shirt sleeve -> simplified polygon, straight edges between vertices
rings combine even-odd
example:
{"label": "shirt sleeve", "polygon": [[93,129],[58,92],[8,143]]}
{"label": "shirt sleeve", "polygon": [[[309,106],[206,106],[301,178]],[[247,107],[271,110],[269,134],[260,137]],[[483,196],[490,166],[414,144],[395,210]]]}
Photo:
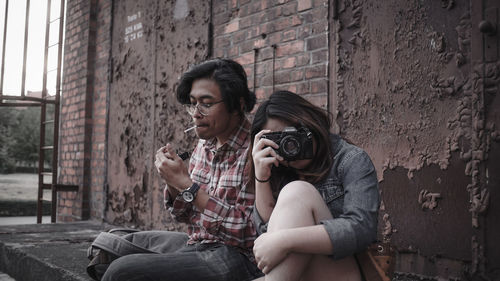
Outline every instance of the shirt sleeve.
{"label": "shirt sleeve", "polygon": [[192,216],[193,208],[192,204],[184,201],[180,193],[176,197],[172,197],[168,191],[165,185],[164,192],[164,203],[165,207],[171,214],[173,219],[179,222],[183,222],[185,223],[189,222],[189,218]]}
{"label": "shirt sleeve", "polygon": [[339,167],[339,175],[342,175],[342,181],[344,189],[344,202],[342,214],[337,218],[321,221],[327,231],[331,240],[333,247],[332,257],[335,259],[340,259],[353,254],[364,250],[370,244],[376,240],[378,216],[379,202],[378,181],[375,169],[368,155],[362,149],[356,149],[347,154],[344,160],[344,164]]}
{"label": "shirt sleeve", "polygon": [[227,190],[228,193],[237,193],[235,205],[211,195],[204,210],[201,215],[200,224],[211,234],[216,235],[224,239],[227,243],[237,245],[252,243],[255,238],[255,228],[251,218],[255,197],[254,193],[247,192],[245,185],[240,189],[236,187]]}
{"label": "shirt sleeve", "polygon": [[[174,199],[167,190],[167,184],[164,189],[164,202],[165,208],[169,211],[172,216],[172,218],[178,222],[189,223],[191,218],[194,214],[194,209],[192,203],[188,203],[184,201],[182,197],[180,191]],[[199,154],[202,147],[201,142],[198,142],[192,154],[193,155]],[[189,162],[189,167],[188,169],[190,175],[194,166],[192,157]]]}

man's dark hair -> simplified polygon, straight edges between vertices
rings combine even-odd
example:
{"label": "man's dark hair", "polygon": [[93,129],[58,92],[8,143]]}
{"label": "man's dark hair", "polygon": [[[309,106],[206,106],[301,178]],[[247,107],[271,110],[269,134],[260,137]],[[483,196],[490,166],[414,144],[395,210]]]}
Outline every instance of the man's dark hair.
{"label": "man's dark hair", "polygon": [[[256,97],[254,93],[249,90],[247,83],[247,76],[242,66],[238,63],[229,59],[222,59],[218,58],[203,62],[192,67],[182,75],[176,94],[177,100],[182,104],[186,104],[190,103],[190,94],[192,85],[195,80],[205,78],[214,80],[219,87],[224,102],[229,112],[238,111],[241,115],[245,112],[250,112],[253,108],[256,102]],[[244,104],[243,111],[241,110],[240,99],[243,98]]]}

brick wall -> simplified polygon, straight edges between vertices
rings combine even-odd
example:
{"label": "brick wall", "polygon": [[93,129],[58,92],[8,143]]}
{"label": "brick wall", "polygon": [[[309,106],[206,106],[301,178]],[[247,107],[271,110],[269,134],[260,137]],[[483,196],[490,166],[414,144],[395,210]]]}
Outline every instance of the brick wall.
{"label": "brick wall", "polygon": [[90,172],[91,176],[90,187],[91,187],[90,200],[90,217],[100,219],[104,217],[104,209],[106,197],[106,178],[107,166],[106,168],[107,129],[108,97],[110,77],[110,66],[109,59],[111,46],[110,31],[112,16],[112,0],[100,0],[97,5],[96,20],[95,57],[95,62],[92,117],[92,138]]}
{"label": "brick wall", "polygon": [[75,184],[79,186],[79,192],[59,192],[58,203],[58,221],[70,221],[94,217],[102,217],[103,191],[105,176],[105,164],[106,108],[107,78],[109,43],[109,29],[111,10],[110,1],[103,0],[99,1],[74,0],[67,3],[63,82],[61,104],[59,182],[65,184]]}
{"label": "brick wall", "polygon": [[316,105],[327,108],[328,75],[328,0],[273,1],[265,0],[258,1],[240,0],[215,0],[213,6],[214,42],[214,57],[227,57],[234,58],[244,66],[249,77],[251,89],[255,85],[255,89],[258,99],[263,99],[272,93],[274,84],[274,90],[289,90],[305,96]]}
{"label": "brick wall", "polygon": [[[59,193],[58,221],[68,221],[86,219],[104,219],[107,196],[107,125],[110,83],[110,70],[109,55],[112,47],[110,30],[113,17],[112,0],[68,0],[62,99],[60,142],[60,167],[59,182],[65,184],[77,184],[80,188],[79,192]],[[244,66],[249,78],[249,85],[261,100],[271,94],[273,90],[286,89],[305,96],[309,100],[323,108],[328,108],[328,0],[273,1],[227,0],[213,0],[212,6],[213,42],[213,57],[228,57],[237,60]]]}

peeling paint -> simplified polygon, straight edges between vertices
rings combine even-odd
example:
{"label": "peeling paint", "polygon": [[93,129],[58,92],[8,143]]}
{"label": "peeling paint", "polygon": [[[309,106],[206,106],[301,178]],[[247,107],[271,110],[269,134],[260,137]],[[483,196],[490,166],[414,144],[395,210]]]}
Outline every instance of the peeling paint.
{"label": "peeling paint", "polygon": [[421,190],[419,194],[418,201],[419,204],[421,204],[421,208],[424,209],[428,209],[432,210],[437,207],[438,203],[438,199],[442,198],[440,193],[432,193],[427,190]]}
{"label": "peeling paint", "polygon": [[[338,0],[339,19],[333,25],[336,35],[331,51],[334,57],[333,88],[332,103],[339,132],[367,151],[373,160],[379,176],[382,198],[379,231],[382,238],[397,244],[399,248],[415,250],[421,255],[428,257],[438,252],[440,256],[434,263],[444,257],[463,260],[462,274],[466,274],[471,254],[477,263],[475,275],[485,275],[485,241],[477,239],[472,246],[469,238],[485,231],[485,216],[493,216],[489,211],[493,197],[489,182],[491,171],[489,167],[492,142],[499,142],[498,121],[498,94],[500,87],[500,61],[491,61],[486,63],[478,60],[487,57],[482,52],[495,45],[479,46],[483,41],[477,27],[486,5],[495,5],[487,1],[410,1],[401,6],[398,1],[358,1]],[[429,241],[428,233],[439,240],[448,239],[449,233],[460,233],[453,238],[458,248],[447,241],[439,245]],[[415,213],[418,209],[427,211]],[[488,50],[493,55],[496,50]]]}
{"label": "peeling paint", "polygon": [[111,223],[134,227],[178,230],[184,227],[174,223],[168,213],[163,207],[163,191],[164,183],[154,171],[154,153],[169,141],[181,151],[191,151],[195,142],[195,135],[181,132],[190,125],[191,119],[177,102],[175,96],[175,89],[180,76],[188,66],[203,59],[206,53],[208,39],[207,35],[209,11],[208,3],[183,0],[173,1],[128,1],[115,1],[114,34],[112,50],[113,62],[113,80],[110,93],[108,157],[108,178],[109,186],[106,219]]}

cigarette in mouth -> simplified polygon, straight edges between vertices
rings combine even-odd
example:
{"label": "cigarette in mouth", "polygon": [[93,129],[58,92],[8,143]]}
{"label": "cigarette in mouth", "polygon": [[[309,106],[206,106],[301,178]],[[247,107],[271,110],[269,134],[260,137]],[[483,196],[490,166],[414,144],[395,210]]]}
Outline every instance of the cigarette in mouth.
{"label": "cigarette in mouth", "polygon": [[195,126],[188,128],[185,130],[184,129],[184,133],[186,133],[198,127],[197,126],[196,124]]}

